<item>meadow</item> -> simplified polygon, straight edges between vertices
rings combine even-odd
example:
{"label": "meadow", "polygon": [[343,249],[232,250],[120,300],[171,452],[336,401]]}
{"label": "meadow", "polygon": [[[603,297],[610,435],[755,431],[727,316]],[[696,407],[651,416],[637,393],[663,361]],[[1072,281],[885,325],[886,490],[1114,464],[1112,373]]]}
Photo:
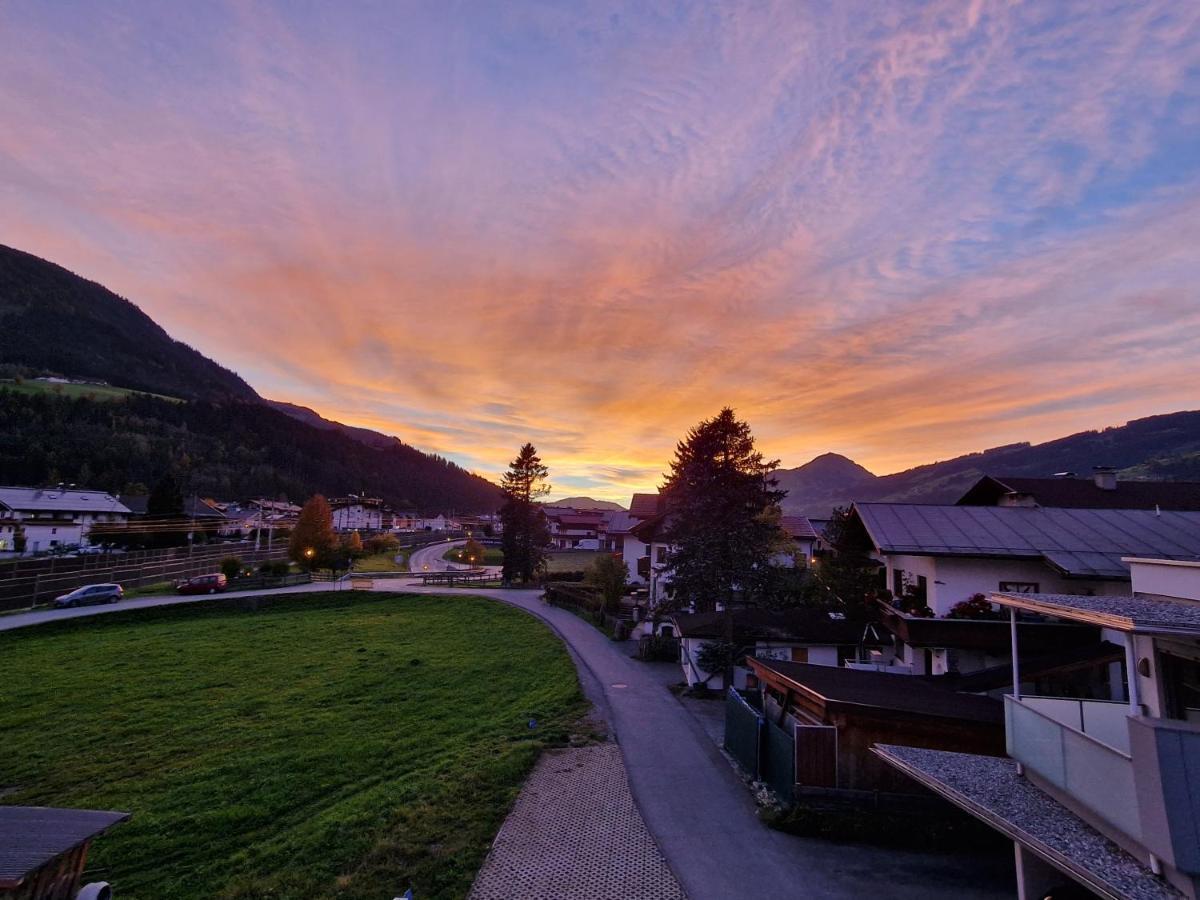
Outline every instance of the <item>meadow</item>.
{"label": "meadow", "polygon": [[527,614],[479,597],[317,593],[131,611],[0,633],[4,677],[0,697],[0,794],[6,804],[71,806],[129,811],[134,818],[95,842],[88,874],[109,880],[122,898],[387,898],[412,887],[421,899],[462,897],[540,749],[565,741],[584,706],[572,662],[551,631]]}

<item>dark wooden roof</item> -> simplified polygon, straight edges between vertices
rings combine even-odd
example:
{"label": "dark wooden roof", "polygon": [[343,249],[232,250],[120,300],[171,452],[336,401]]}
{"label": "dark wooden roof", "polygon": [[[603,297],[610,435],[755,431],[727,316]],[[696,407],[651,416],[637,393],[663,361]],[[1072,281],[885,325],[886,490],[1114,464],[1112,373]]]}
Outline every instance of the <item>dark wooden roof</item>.
{"label": "dark wooden roof", "polygon": [[632,497],[629,512],[634,518],[646,519],[656,516],[661,510],[661,499],[659,493],[634,493]]}
{"label": "dark wooden roof", "polygon": [[984,476],[957,501],[958,505],[995,506],[1009,493],[1030,495],[1038,506],[1047,507],[1102,509],[1135,509],[1152,510],[1156,507],[1165,510],[1200,511],[1200,482],[1126,481],[1118,481],[1114,490],[1098,488],[1093,478],[1042,478],[999,476]]}
{"label": "dark wooden roof", "polygon": [[826,708],[854,708],[994,724],[1003,722],[1003,704],[989,697],[957,692],[923,677],[763,659],[751,659],[747,661],[756,671],[765,670],[779,676],[792,688],[824,701]]}
{"label": "dark wooden roof", "polygon": [[128,813],[104,811],[34,807],[0,806],[0,889],[18,886],[26,876],[58,857],[130,817]]}

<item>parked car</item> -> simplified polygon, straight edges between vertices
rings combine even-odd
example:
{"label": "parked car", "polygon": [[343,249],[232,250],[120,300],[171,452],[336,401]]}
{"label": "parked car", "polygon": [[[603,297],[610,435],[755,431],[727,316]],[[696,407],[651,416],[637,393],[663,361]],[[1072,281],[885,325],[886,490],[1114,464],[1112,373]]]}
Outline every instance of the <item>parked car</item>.
{"label": "parked car", "polygon": [[217,573],[198,576],[179,582],[176,587],[179,594],[210,594],[224,592],[227,588],[227,576],[222,573]]}
{"label": "parked car", "polygon": [[84,586],[54,599],[53,604],[55,608],[60,608],[107,603],[115,603],[123,598],[123,587],[119,584],[111,583]]}

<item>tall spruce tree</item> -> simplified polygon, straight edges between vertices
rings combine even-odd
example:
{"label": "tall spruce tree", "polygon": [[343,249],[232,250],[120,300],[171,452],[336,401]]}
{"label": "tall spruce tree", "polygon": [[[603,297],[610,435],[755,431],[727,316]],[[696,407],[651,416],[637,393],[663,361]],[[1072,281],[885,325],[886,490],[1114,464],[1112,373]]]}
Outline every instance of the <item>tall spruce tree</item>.
{"label": "tall spruce tree", "polygon": [[[666,500],[665,537],[671,545],[667,560],[673,603],[678,606],[693,605],[698,611],[711,610],[719,603],[725,608],[725,643],[734,644],[733,608],[740,595],[743,604],[760,571],[769,566],[772,554],[777,551],[779,534],[776,508],[787,492],[777,489],[772,474],[778,466],[778,460],[767,460],[757,451],[749,425],[737,419],[732,409],[724,408],[717,416],[694,427],[677,447],[669,475],[661,488]],[[726,688],[732,683],[732,652],[724,672]]]}
{"label": "tall spruce tree", "polygon": [[548,471],[531,443],[526,443],[511,463],[502,480],[505,501],[499,512],[503,529],[501,541],[504,554],[502,577],[505,582],[530,582],[544,561],[549,535],[544,516],[536,500],[549,492],[550,487],[546,482]]}

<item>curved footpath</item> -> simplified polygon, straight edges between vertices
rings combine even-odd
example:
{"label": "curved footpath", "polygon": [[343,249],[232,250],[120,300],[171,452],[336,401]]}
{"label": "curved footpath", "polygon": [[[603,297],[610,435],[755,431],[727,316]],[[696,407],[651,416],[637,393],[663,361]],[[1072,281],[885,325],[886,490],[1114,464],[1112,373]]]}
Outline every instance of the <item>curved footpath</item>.
{"label": "curved footpath", "polygon": [[[484,596],[521,608],[548,623],[562,638],[575,658],[585,691],[612,726],[623,755],[632,793],[646,824],[691,900],[726,900],[731,897],[886,898],[998,898],[1011,896],[1011,861],[960,854],[923,854],[802,838],[769,829],[758,820],[752,796],[698,722],[664,686],[652,668],[626,656],[621,647],[572,613],[543,604],[537,591],[408,587],[386,584],[378,590]],[[55,619],[178,602],[180,598],[149,598],[109,606],[0,616],[0,631]],[[302,590],[327,589],[327,585],[305,586]]]}

